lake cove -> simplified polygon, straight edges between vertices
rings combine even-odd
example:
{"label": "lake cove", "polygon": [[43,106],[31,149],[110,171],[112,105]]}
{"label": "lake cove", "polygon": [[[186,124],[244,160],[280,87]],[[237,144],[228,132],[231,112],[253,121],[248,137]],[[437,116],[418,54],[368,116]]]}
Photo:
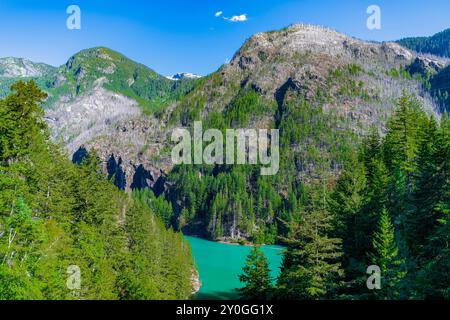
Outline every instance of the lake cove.
{"label": "lake cove", "polygon": [[[185,236],[192,248],[192,253],[196,264],[198,268],[200,280],[202,284],[200,291],[196,294],[195,299],[211,299],[218,300],[235,299],[239,298],[236,289],[243,286],[238,277],[242,272],[242,268],[245,264],[245,260],[251,249],[251,246],[245,246],[215,242],[206,240],[200,238]],[[283,247],[273,245],[260,247],[268,260],[271,274],[274,279],[278,276],[282,259]]]}

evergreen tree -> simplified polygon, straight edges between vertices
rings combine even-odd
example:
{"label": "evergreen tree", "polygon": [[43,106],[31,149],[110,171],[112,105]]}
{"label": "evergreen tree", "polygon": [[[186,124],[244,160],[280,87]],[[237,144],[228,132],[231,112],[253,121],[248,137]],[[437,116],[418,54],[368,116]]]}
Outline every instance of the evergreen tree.
{"label": "evergreen tree", "polygon": [[[429,181],[422,181],[432,189],[427,191],[425,187],[419,189],[422,196],[425,192],[425,196],[430,209],[429,215],[426,223],[432,226],[431,230],[426,230],[428,235],[426,241],[420,248],[420,258],[421,266],[418,272],[414,289],[416,298],[441,299],[450,299],[450,275],[448,271],[450,268],[450,251],[449,247],[450,239],[450,157],[450,121],[445,114],[442,118],[440,127],[436,135],[433,158],[429,160],[434,164],[432,168],[433,174],[427,176]],[[419,183],[420,188],[423,183]],[[423,215],[418,217],[423,219]]]}
{"label": "evergreen tree", "polygon": [[333,230],[333,226],[331,222],[332,216],[322,207],[316,204],[307,211],[300,212],[300,220],[289,222],[290,233],[292,236],[284,241],[289,245],[284,257],[282,268],[277,284],[278,290],[278,295],[283,298],[292,299],[318,299],[325,298],[332,295],[332,291],[335,290],[341,277],[344,275],[339,261],[342,255],[341,248],[341,239],[329,237]]}
{"label": "evergreen tree", "polygon": [[404,266],[404,260],[399,255],[399,251],[395,239],[394,228],[387,210],[384,209],[381,213],[377,231],[373,237],[373,245],[374,253],[370,255],[372,264],[377,265],[381,271],[381,290],[375,293],[376,297],[380,299],[386,299],[391,300],[399,297],[400,293],[400,283],[407,273],[403,270]]}
{"label": "evergreen tree", "polygon": [[[411,194],[411,205],[405,218],[405,231],[409,245],[412,254],[416,255],[420,253],[426,241],[437,225],[436,213],[435,209],[437,205],[442,197],[442,189],[445,188],[445,180],[437,173],[440,169],[440,159],[437,153],[438,145],[436,144],[437,136],[437,125],[433,118],[431,119],[423,134],[423,138],[420,142],[417,159],[418,166],[414,174],[415,187]],[[445,143],[443,140],[439,142]]]}
{"label": "evergreen tree", "polygon": [[243,274],[239,275],[239,280],[244,283],[244,288],[239,288],[239,292],[242,298],[246,299],[263,300],[268,298],[272,287],[272,280],[270,275],[270,271],[267,260],[264,254],[257,245],[253,247],[246,260],[246,264],[243,268]]}
{"label": "evergreen tree", "polygon": [[398,106],[393,116],[388,122],[388,129],[383,146],[383,150],[386,164],[389,170],[393,171],[396,167],[405,175],[407,191],[411,190],[411,182],[412,174],[417,166],[417,156],[419,139],[427,123],[427,119],[426,114],[422,111],[420,101],[404,92],[398,101]]}
{"label": "evergreen tree", "polygon": [[[138,203],[119,190],[101,173],[99,159],[92,150],[79,166],[71,163],[63,152],[49,141],[48,130],[42,118],[43,112],[39,105],[45,97],[33,81],[16,83],[12,88],[12,93],[0,102],[0,299],[186,299],[192,295],[191,277],[193,264],[189,247],[179,235],[167,230],[157,215],[145,204]],[[74,265],[79,268],[82,285],[78,288],[68,288],[68,268]],[[166,203],[162,202],[162,209],[167,209]],[[139,241],[139,246],[133,244]]]}

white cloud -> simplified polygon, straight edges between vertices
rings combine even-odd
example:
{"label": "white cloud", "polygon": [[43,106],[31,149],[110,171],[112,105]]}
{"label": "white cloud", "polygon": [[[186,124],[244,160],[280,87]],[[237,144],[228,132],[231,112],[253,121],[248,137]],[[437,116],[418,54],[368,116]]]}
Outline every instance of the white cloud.
{"label": "white cloud", "polygon": [[215,17],[219,17],[224,13],[221,11],[219,11],[215,13]]}
{"label": "white cloud", "polygon": [[225,17],[223,18],[232,22],[242,22],[247,21],[247,14],[240,14],[242,15],[237,15],[233,16],[230,18],[225,18]]}

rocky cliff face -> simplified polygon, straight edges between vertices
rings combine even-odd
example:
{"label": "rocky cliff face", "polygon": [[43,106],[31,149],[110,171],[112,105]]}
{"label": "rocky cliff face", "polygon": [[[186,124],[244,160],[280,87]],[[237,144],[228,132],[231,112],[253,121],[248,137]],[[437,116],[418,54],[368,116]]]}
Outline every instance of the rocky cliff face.
{"label": "rocky cliff face", "polygon": [[70,58],[67,63],[58,69],[47,90],[50,96],[46,108],[46,119],[52,131],[53,141],[63,143],[76,162],[80,161],[85,153],[95,149],[102,161],[104,172],[114,179],[117,186],[123,189],[153,187],[163,171],[168,169],[168,158],[160,157],[160,151],[165,145],[166,135],[164,124],[153,116],[159,104],[167,103],[191,84],[188,79],[176,84],[146,67],[130,60],[118,53],[103,47],[84,50]]}
{"label": "rocky cliff face", "polygon": [[446,64],[444,59],[435,58],[431,57],[422,56],[420,57],[416,57],[414,61],[411,64],[407,66],[406,70],[411,74],[419,74],[423,76],[434,75],[441,71],[445,66]]}

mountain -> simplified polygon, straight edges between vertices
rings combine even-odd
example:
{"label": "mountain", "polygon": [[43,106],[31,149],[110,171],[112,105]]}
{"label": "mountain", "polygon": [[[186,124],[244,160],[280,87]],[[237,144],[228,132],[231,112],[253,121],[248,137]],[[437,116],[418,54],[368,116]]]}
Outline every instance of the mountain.
{"label": "mountain", "polygon": [[[395,43],[377,43],[361,41],[329,29],[307,25],[294,25],[282,30],[257,34],[250,38],[237,52],[230,63],[206,77],[191,79],[185,74],[177,81],[172,81],[110,49],[100,47],[84,50],[71,57],[66,64],[37,78],[39,84],[50,96],[46,103],[46,119],[52,129],[52,139],[64,143],[75,160],[87,150],[95,148],[103,162],[103,169],[123,189],[161,186],[157,179],[171,170],[169,134],[175,126],[190,126],[194,120],[204,119],[206,125],[220,127],[248,126],[281,128],[292,121],[298,121],[298,107],[292,109],[289,105],[306,102],[313,109],[301,111],[309,113],[322,112],[315,120],[325,124],[331,141],[340,135],[361,135],[372,125],[383,128],[387,115],[391,113],[402,90],[417,94],[430,114],[434,110],[434,102],[422,89],[422,83],[406,76],[404,70],[421,56]],[[326,144],[313,134],[318,127],[292,147],[292,158],[298,158],[303,149],[321,145],[319,155],[330,157]],[[314,167],[313,160],[304,159],[296,165],[301,168],[295,176],[313,177]],[[338,154],[330,158],[331,168],[338,169],[341,161]],[[446,64],[443,59],[437,58],[437,64]],[[345,146],[335,146],[336,150]]]}
{"label": "mountain", "polygon": [[[71,57],[65,65],[37,76],[0,79],[2,87],[12,79],[34,79],[49,96],[41,110],[41,100],[46,98],[33,82],[20,82],[14,86],[14,94],[0,101],[1,157],[2,210],[7,213],[2,222],[12,234],[19,227],[18,241],[1,240],[6,263],[0,269],[4,279],[2,286],[22,297],[59,297],[52,288],[66,291],[60,276],[68,262],[80,261],[81,267],[97,271],[86,273],[90,294],[81,298],[187,298],[192,290],[189,279],[196,277],[189,252],[177,230],[189,235],[230,242],[287,245],[274,297],[290,299],[359,299],[448,298],[448,249],[450,192],[448,182],[450,120],[442,113],[441,102],[447,100],[449,67],[447,58],[418,53],[396,43],[363,41],[327,28],[298,24],[280,30],[256,34],[246,41],[230,62],[206,77],[172,81],[108,48],[95,48],[84,50]],[[216,133],[232,128],[279,129],[279,169],[275,175],[261,176],[261,165],[205,164],[174,165],[171,160],[173,130],[182,127],[193,131],[194,121],[202,121],[203,130],[214,128]],[[381,266],[390,286],[376,292],[368,292],[363,279],[369,265]],[[66,147],[67,155],[59,154],[59,148],[50,142],[41,117],[44,113],[53,140]],[[29,269],[26,264],[42,258],[44,268]],[[236,144],[227,142],[225,148],[234,148]],[[111,182],[128,193],[120,192]]]}
{"label": "mountain", "polygon": [[54,72],[56,68],[46,64],[42,63],[35,63],[23,58],[5,57],[7,58],[0,58],[0,78],[16,78],[39,77],[44,76]]}
{"label": "mountain", "polygon": [[[440,106],[441,110],[445,110],[448,112],[450,109],[450,101],[448,97],[450,93],[449,82],[449,69],[435,63],[432,64],[430,69],[430,65],[421,61],[417,61],[411,73],[419,73],[427,76],[425,77],[429,82],[429,90]],[[396,42],[410,49],[420,53],[443,57],[450,58],[450,29],[448,29],[429,37],[420,37],[404,38]],[[434,59],[431,55],[428,59]]]}
{"label": "mountain", "polygon": [[201,76],[191,73],[178,73],[172,76],[167,77],[168,79],[173,80],[190,79],[196,79],[201,78]]}
{"label": "mountain", "polygon": [[450,58],[450,29],[447,29],[434,35],[429,37],[414,37],[406,38],[396,41],[401,45],[411,50],[421,53],[426,53],[444,57]]}
{"label": "mountain", "polygon": [[69,59],[66,64],[59,68],[53,84],[53,91],[58,92],[63,91],[65,96],[63,100],[72,99],[89,91],[92,87],[101,82],[101,86],[110,91],[130,98],[138,102],[141,107],[146,108],[154,109],[159,105],[173,98],[183,89],[183,85],[176,85],[164,77],[144,65],[137,63],[114,51],[106,48],[99,47],[84,50],[76,54]]}
{"label": "mountain", "polygon": [[[378,122],[395,107],[393,102],[403,89],[417,93],[421,96],[429,111],[433,110],[433,101],[421,91],[420,84],[403,76],[400,71],[411,65],[418,58],[425,58],[395,43],[378,43],[361,41],[329,29],[307,25],[294,25],[282,30],[257,34],[250,38],[235,55],[229,64],[225,65],[216,72],[203,79],[198,87],[181,100],[172,115],[173,120],[186,124],[194,119],[197,115],[205,116],[212,111],[223,112],[239,94],[249,91],[257,92],[263,100],[280,108],[290,97],[290,92],[315,104],[319,104],[325,99],[324,108],[349,118],[362,120],[368,124]],[[445,59],[436,58],[436,64],[445,65]]]}
{"label": "mountain", "polygon": [[[195,79],[184,79],[174,82],[143,65],[135,62],[112,50],[100,47],[81,51],[68,59],[67,63],[57,68],[50,69],[32,78],[50,95],[45,104],[46,113],[45,117],[51,129],[52,139],[67,146],[70,155],[74,154],[78,149],[96,147],[105,163],[113,154],[117,155],[116,161],[122,163],[121,157],[127,158],[127,168],[118,168],[117,180],[122,174],[122,170],[126,171],[126,182],[119,187],[128,189],[133,182],[133,174],[143,163],[148,167],[148,157],[152,157],[156,151],[152,149],[160,130],[159,122],[155,120],[153,115],[162,106],[170,103],[190,90],[195,85]],[[7,94],[9,85],[19,78],[0,80],[0,85],[3,89],[2,95]],[[147,185],[147,179],[143,182],[137,184]],[[157,167],[166,168],[160,162]],[[109,170],[115,174],[115,170],[108,166]],[[148,175],[146,170],[143,175]],[[142,178],[136,178],[138,182]]]}
{"label": "mountain", "polygon": [[[216,72],[202,79],[195,88],[172,107],[166,110],[165,118],[169,119],[169,125],[191,127],[194,121],[202,119],[204,128],[258,128],[265,129],[276,128],[280,130],[280,170],[274,177],[260,177],[258,171],[239,166],[198,167],[182,166],[174,168],[168,176],[171,186],[165,195],[171,199],[178,216],[177,225],[186,232],[211,238],[235,241],[241,238],[250,238],[262,242],[271,242],[286,231],[279,221],[289,221],[297,205],[294,199],[323,181],[332,186],[345,167],[350,166],[357,152],[356,143],[374,127],[380,132],[384,132],[387,120],[396,108],[398,100],[405,92],[417,97],[426,112],[438,116],[437,106],[420,79],[413,78],[407,70],[419,59],[425,61],[426,57],[411,51],[395,43],[378,43],[359,40],[326,28],[308,25],[294,25],[282,30],[257,34],[248,39],[235,55],[229,64],[223,66]],[[444,66],[446,59],[433,58],[437,65]]]}
{"label": "mountain", "polygon": [[6,96],[10,92],[9,87],[15,82],[19,80],[34,79],[43,88],[47,87],[48,82],[49,82],[58,68],[42,63],[35,63],[27,59],[10,57],[0,58],[0,98]]}

